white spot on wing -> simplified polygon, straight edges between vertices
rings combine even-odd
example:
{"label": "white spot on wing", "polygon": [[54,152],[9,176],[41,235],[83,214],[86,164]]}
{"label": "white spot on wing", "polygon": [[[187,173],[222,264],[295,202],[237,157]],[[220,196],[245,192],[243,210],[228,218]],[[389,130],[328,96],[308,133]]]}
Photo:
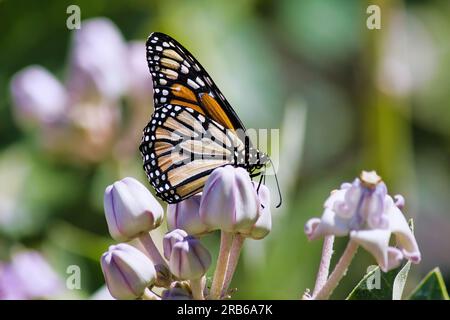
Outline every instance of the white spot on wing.
{"label": "white spot on wing", "polygon": [[188,74],[189,72],[188,68],[186,66],[182,65],[181,68],[181,72],[185,74]]}
{"label": "white spot on wing", "polygon": [[198,76],[195,81],[201,86],[205,86],[205,84]]}
{"label": "white spot on wing", "polygon": [[199,87],[199,85],[190,79],[187,80],[188,85],[194,89],[198,89]]}

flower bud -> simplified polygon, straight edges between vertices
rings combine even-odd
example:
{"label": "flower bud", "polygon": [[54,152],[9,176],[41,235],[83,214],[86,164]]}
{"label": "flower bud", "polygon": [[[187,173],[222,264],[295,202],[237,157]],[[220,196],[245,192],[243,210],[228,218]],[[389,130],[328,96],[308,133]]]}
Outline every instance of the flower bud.
{"label": "flower bud", "polygon": [[25,121],[29,123],[48,124],[58,121],[65,113],[67,109],[67,95],[64,87],[52,74],[42,67],[38,66],[29,66],[15,75],[11,82],[11,91],[13,100],[16,107],[14,111],[21,121]]}
{"label": "flower bud", "polygon": [[169,260],[171,255],[173,246],[178,242],[183,241],[188,235],[184,230],[178,229],[176,229],[166,234],[163,239],[163,249],[164,255],[167,260]]}
{"label": "flower bud", "polygon": [[211,256],[207,249],[201,244],[199,240],[191,236],[187,236],[181,241],[176,242],[173,246],[169,262],[169,268],[174,275],[180,279],[197,279],[206,273],[211,263]]}
{"label": "flower bud", "polygon": [[[271,230],[272,223],[270,207],[270,192],[268,188],[264,185],[260,185],[258,193],[258,196],[260,200],[260,213],[259,217],[256,222],[252,227],[249,234],[250,237],[257,240],[263,238],[267,236]],[[254,187],[257,188],[257,186]]]}
{"label": "flower bud", "polygon": [[247,171],[242,168],[235,168],[231,166],[216,168],[208,179],[204,187],[200,207],[200,215],[203,221],[212,229],[219,229],[226,232],[239,233],[248,234],[259,217],[259,212],[260,202]]}
{"label": "flower bud", "polygon": [[106,218],[110,234],[116,241],[127,241],[136,237],[141,233],[150,231],[156,228],[161,224],[163,217],[163,210],[161,206],[152,195],[149,190],[134,178],[127,177],[107,187],[105,191],[104,200],[104,206]]}
{"label": "flower bud", "polygon": [[10,263],[0,264],[0,300],[49,299],[53,298],[62,293],[62,290],[64,286],[62,281],[48,262],[38,251],[22,251],[13,255]]}
{"label": "flower bud", "polygon": [[185,230],[188,234],[196,236],[202,235],[208,232],[209,230],[208,226],[202,221],[199,212],[200,209],[201,195],[195,195],[185,200],[174,204],[169,204],[167,211],[167,224],[169,230],[180,229]]}
{"label": "flower bud", "polygon": [[127,244],[124,243],[112,246],[103,254],[101,258],[101,265],[105,280],[109,290],[112,296],[117,299],[134,299],[139,298],[147,287],[153,284],[156,278],[156,272],[152,262],[146,255],[134,247]]}
{"label": "flower bud", "polygon": [[174,282],[168,290],[164,290],[162,294],[162,300],[191,300],[193,299],[191,290],[187,281],[181,281],[183,282],[176,281],[178,282]]}
{"label": "flower bud", "polygon": [[83,21],[81,28],[75,31],[72,43],[68,81],[68,87],[73,99],[78,101],[93,98],[104,97],[108,100],[116,100],[126,91],[128,83],[127,47],[119,29],[109,19],[103,18],[95,18]]}
{"label": "flower bud", "polygon": [[127,50],[127,54],[129,77],[129,94],[134,98],[141,101],[150,101],[151,104],[153,86],[152,85],[152,78],[148,70],[146,55],[146,49],[145,42],[141,41],[133,41],[128,44]]}

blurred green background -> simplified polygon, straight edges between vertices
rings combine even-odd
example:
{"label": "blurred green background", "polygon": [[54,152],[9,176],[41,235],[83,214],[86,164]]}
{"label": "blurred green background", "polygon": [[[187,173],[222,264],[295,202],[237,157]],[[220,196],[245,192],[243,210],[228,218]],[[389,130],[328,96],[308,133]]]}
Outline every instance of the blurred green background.
{"label": "blurred green background", "polygon": [[[151,115],[152,103],[136,108],[126,94],[118,98],[114,106],[121,116],[106,139],[99,157],[76,157],[78,145],[85,144],[86,134],[61,140],[65,148],[53,149],[46,144],[45,129],[25,125],[15,115],[10,90],[10,80],[15,73],[32,64],[42,65],[64,83],[68,70],[73,31],[66,28],[67,7],[73,3],[80,7],[82,20],[97,17],[108,17],[119,29],[126,41],[137,40],[144,41],[151,31],[161,31],[169,34],[189,49],[209,72],[247,126],[251,128],[280,128],[280,166],[279,177],[285,202],[280,209],[273,209],[273,231],[265,240],[247,242],[233,284],[238,290],[233,298],[295,299],[300,297],[305,289],[313,287],[321,249],[321,240],[309,244],[303,232],[304,223],[311,217],[320,215],[323,203],[330,191],[345,181],[351,181],[363,169],[375,169],[383,177],[391,194],[402,193],[406,199],[406,215],[415,219],[416,236],[423,255],[422,263],[412,268],[409,287],[413,287],[432,267],[439,265],[448,285],[450,281],[450,119],[450,1],[336,1],[332,0],[156,1],[14,1],[2,0],[0,4],[0,206],[0,261],[8,261],[12,253],[23,248],[33,248],[42,252],[64,280],[68,265],[80,265],[82,272],[82,288],[62,295],[75,298],[88,298],[104,284],[98,258],[113,242],[109,237],[103,213],[103,193],[106,185],[126,176],[134,176],[142,182],[146,181],[137,147],[142,129]],[[332,297],[343,299],[375,261],[361,249],[345,280]],[[381,8],[381,30],[369,30],[366,26],[368,4],[378,4]],[[204,238],[215,256],[217,252],[218,234]],[[337,239],[337,252],[345,245],[345,239]],[[132,122],[134,111],[143,116]],[[121,139],[129,134],[136,139]]]}

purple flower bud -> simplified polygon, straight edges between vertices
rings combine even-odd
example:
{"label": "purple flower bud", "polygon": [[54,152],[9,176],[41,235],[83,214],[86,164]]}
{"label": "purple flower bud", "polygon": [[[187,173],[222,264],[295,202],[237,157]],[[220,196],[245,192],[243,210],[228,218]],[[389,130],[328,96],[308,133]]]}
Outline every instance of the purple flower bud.
{"label": "purple flower bud", "polygon": [[259,217],[259,212],[260,202],[247,171],[242,168],[235,168],[231,166],[228,166],[215,169],[208,179],[204,187],[200,207],[200,214],[202,221],[212,229],[218,229],[228,232],[248,234]]}
{"label": "purple flower bud", "polygon": [[404,208],[405,204],[405,200],[403,196],[401,195],[396,195],[394,196],[395,204],[401,211]]}
{"label": "purple flower bud", "polygon": [[176,242],[183,241],[188,235],[184,230],[178,229],[176,229],[166,234],[163,239],[163,247],[164,255],[167,260],[169,260],[172,252],[172,249]]}
{"label": "purple flower bud", "polygon": [[[259,217],[255,223],[250,230],[249,234],[245,235],[257,240],[261,239],[267,236],[271,230],[272,224],[271,214],[270,207],[270,192],[268,188],[264,185],[260,185],[258,195],[260,202],[260,213]],[[259,187],[256,185],[253,186],[257,189]]]}
{"label": "purple flower bud", "polygon": [[29,299],[50,298],[54,297],[61,292],[63,285],[62,281],[41,254],[35,251],[24,251],[14,255],[10,263],[4,265],[0,270],[0,299]]}
{"label": "purple flower bud", "polygon": [[146,50],[145,43],[140,41],[133,41],[128,44],[127,53],[128,59],[129,82],[129,92],[131,96],[138,100],[143,102],[147,101],[151,101],[152,96],[152,92],[153,85],[151,76],[148,70],[146,55]]}
{"label": "purple flower bud", "polygon": [[127,244],[123,243],[116,245],[110,246],[109,250],[102,255],[101,260],[101,265],[105,281],[112,296],[117,299],[121,299],[125,300],[134,299],[141,297],[147,287],[153,284],[156,278],[156,272],[152,262],[146,255],[134,247]]}
{"label": "purple flower bud", "polygon": [[118,28],[109,20],[105,18],[95,18],[83,21],[81,28],[75,32],[73,40],[68,81],[68,88],[75,100],[82,100],[92,98],[104,97],[114,100],[120,97],[126,89],[128,84],[127,48],[123,38]]}
{"label": "purple flower bud", "polygon": [[118,241],[125,241],[130,240],[138,236],[142,233],[151,231],[159,226],[163,219],[163,209],[147,188],[134,178],[127,177],[107,187],[105,191],[104,200],[104,204],[105,214],[111,236]]}
{"label": "purple flower bud", "polygon": [[32,123],[43,124],[50,124],[59,120],[65,113],[67,109],[67,96],[66,91],[62,84],[50,73],[42,67],[38,66],[30,66],[15,74],[11,82],[11,93],[15,107],[14,111],[19,120]]}
{"label": "purple flower bud", "polygon": [[206,273],[211,263],[211,256],[207,249],[201,244],[199,240],[191,236],[187,236],[181,241],[176,242],[172,248],[169,263],[170,272],[180,279],[198,279]]}
{"label": "purple flower bud", "polygon": [[169,205],[167,211],[167,224],[169,230],[180,229],[185,230],[188,234],[196,236],[202,235],[209,232],[209,228],[202,220],[200,216],[200,209],[201,195],[196,195],[178,203]]}

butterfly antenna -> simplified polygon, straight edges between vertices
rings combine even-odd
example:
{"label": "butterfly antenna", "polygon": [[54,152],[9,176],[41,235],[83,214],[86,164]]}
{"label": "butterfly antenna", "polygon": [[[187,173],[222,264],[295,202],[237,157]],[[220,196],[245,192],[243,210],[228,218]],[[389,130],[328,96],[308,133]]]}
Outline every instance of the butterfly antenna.
{"label": "butterfly antenna", "polygon": [[279,183],[272,160],[269,158],[270,163],[271,163],[274,174],[275,180],[276,180],[277,188],[279,196],[279,202],[277,206],[275,207],[278,208],[281,206],[282,202],[282,197],[280,188]]}
{"label": "butterfly antenna", "polygon": [[263,181],[263,177],[265,177],[265,171],[263,174],[262,172],[259,180],[258,185],[256,192],[257,190],[257,194],[259,194],[259,190],[261,185]]}

